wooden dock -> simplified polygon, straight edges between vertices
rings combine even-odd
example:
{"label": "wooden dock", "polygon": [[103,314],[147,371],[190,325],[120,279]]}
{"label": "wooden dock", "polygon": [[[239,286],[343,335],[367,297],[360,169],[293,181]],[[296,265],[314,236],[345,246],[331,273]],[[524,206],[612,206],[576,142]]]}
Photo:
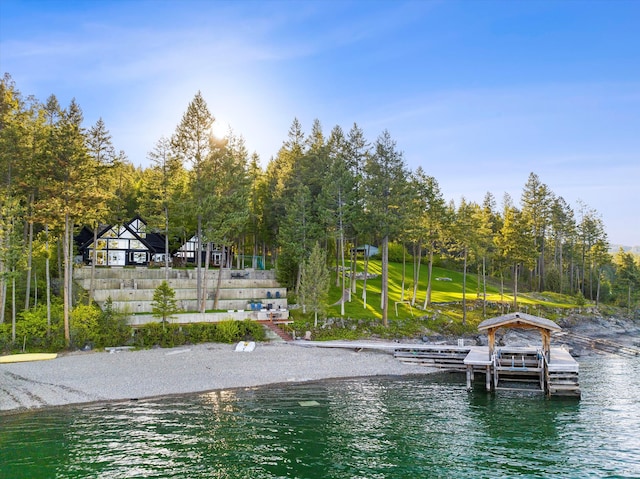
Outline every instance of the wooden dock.
{"label": "wooden dock", "polygon": [[468,391],[472,389],[476,375],[483,375],[486,391],[514,390],[539,391],[551,396],[566,396],[581,397],[578,381],[578,363],[564,348],[551,348],[549,361],[538,347],[506,347],[496,350],[491,357],[487,346],[473,346],[437,344],[403,343],[376,341],[294,341],[296,345],[304,347],[339,348],[357,350],[377,350],[392,354],[400,361],[428,366],[448,371],[465,373]]}

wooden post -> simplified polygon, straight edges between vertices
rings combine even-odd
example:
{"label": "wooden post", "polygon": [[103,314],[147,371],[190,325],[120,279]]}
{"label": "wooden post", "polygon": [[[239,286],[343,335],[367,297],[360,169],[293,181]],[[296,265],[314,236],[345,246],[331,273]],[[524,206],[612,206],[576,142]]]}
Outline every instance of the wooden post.
{"label": "wooden post", "polygon": [[495,347],[495,335],[496,329],[492,328],[488,330],[488,341],[489,357],[490,361],[492,359]]}
{"label": "wooden post", "polygon": [[466,374],[466,382],[467,390],[469,393],[472,389],[473,368],[473,366],[471,365],[467,365]]}
{"label": "wooden post", "polygon": [[550,362],[550,331],[541,329],[542,343],[543,354],[544,354],[548,362],[549,360]]}
{"label": "wooden post", "polygon": [[486,389],[489,393],[491,390],[491,367],[492,366],[488,365],[486,367]]}

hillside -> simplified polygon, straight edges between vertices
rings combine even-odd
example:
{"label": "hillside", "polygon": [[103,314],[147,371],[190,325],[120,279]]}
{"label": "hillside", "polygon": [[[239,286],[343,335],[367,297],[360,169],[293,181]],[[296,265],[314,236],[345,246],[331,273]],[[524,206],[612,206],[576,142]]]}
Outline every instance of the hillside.
{"label": "hillside", "polygon": [[[380,261],[371,260],[367,271],[375,276],[367,280],[366,304],[363,298],[363,280],[356,280],[356,293],[351,293],[351,302],[345,302],[343,316],[340,301],[343,295],[341,289],[335,285],[335,272],[328,302],[327,321],[321,321],[315,330],[310,315],[303,315],[300,309],[292,312],[295,319],[294,328],[299,331],[313,330],[316,339],[379,337],[394,339],[442,334],[449,335],[474,334],[479,323],[486,318],[503,314],[513,310],[513,298],[510,283],[505,283],[502,295],[499,278],[488,278],[486,290],[486,304],[483,304],[482,278],[474,274],[466,274],[466,293],[467,313],[463,324],[463,276],[461,272],[437,267],[433,267],[432,304],[424,310],[428,270],[424,264],[420,267],[418,285],[415,302],[411,306],[413,295],[413,265],[407,264],[404,270],[402,263],[389,263],[390,295],[388,306],[389,328],[382,327]],[[573,314],[582,314],[595,312],[589,302],[576,297],[549,292],[539,293],[518,292],[518,310],[558,321]],[[621,314],[616,308],[600,307],[600,313],[616,316]],[[358,263],[358,271],[363,272],[363,262]],[[527,284],[520,284],[521,289],[525,288]]]}

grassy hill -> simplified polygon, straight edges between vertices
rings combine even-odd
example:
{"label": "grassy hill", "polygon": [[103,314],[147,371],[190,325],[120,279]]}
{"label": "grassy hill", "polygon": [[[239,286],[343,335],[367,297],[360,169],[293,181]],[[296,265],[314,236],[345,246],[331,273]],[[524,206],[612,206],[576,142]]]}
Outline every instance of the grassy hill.
{"label": "grassy hill", "polygon": [[[371,260],[367,272],[378,276],[367,280],[366,305],[363,299],[363,280],[357,279],[357,291],[351,295],[351,301],[345,303],[345,315],[341,315],[340,301],[343,294],[340,287],[335,285],[335,274],[332,281],[327,310],[327,320],[320,320],[318,328],[313,329],[313,321],[310,314],[303,315],[300,310],[293,311],[294,327],[297,331],[312,330],[316,339],[347,338],[353,339],[368,337],[401,338],[437,334],[462,334],[475,332],[478,324],[487,317],[491,317],[513,311],[513,296],[505,283],[503,295],[500,291],[500,282],[493,277],[487,283],[486,310],[483,306],[482,278],[474,274],[467,274],[466,287],[467,317],[463,325],[462,290],[463,276],[461,272],[435,267],[433,273],[431,306],[423,310],[426,293],[428,271],[425,265],[420,266],[416,300],[411,307],[414,285],[412,264],[407,264],[403,276],[403,265],[399,263],[389,263],[389,296],[388,311],[389,327],[382,326],[381,291],[381,261]],[[553,319],[566,310],[578,307],[578,298],[547,292],[534,294],[518,293],[518,310]],[[362,273],[364,266],[360,260],[357,270]]]}

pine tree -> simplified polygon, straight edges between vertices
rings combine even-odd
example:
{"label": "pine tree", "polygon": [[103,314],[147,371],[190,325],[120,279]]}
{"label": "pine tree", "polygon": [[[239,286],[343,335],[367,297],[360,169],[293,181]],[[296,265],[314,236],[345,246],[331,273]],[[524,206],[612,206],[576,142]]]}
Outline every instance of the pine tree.
{"label": "pine tree", "polygon": [[173,315],[179,312],[180,310],[177,305],[177,301],[175,298],[175,291],[171,288],[165,279],[154,291],[152,306],[152,313],[154,317],[162,318],[163,329],[167,321],[171,319]]}
{"label": "pine tree", "polygon": [[184,161],[191,164],[192,186],[191,190],[197,225],[196,267],[197,271],[197,291],[199,310],[204,312],[205,306],[205,300],[203,288],[202,273],[203,216],[204,204],[207,194],[205,187],[203,168],[210,153],[211,141],[211,128],[215,120],[199,90],[189,105],[171,140],[174,155]]}
{"label": "pine tree", "polygon": [[308,259],[304,264],[300,285],[300,296],[302,304],[309,310],[314,313],[314,326],[317,327],[318,321],[318,316],[323,314],[327,301],[330,284],[330,273],[326,266],[326,254],[316,242]]}
{"label": "pine tree", "polygon": [[381,238],[382,266],[382,285],[381,304],[383,325],[388,327],[388,251],[389,241],[397,236],[403,227],[404,206],[407,192],[407,172],[402,153],[397,150],[396,143],[386,129],[377,139],[374,152],[368,160],[365,166],[365,195],[366,219]]}

